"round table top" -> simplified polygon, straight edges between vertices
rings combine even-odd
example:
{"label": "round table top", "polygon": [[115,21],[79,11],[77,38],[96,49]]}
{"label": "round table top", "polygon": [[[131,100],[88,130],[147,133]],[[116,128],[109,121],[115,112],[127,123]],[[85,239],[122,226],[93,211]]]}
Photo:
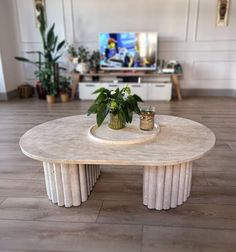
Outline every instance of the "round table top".
{"label": "round table top", "polygon": [[160,124],[160,131],[156,138],[152,141],[139,144],[121,145],[113,145],[95,142],[89,135],[89,128],[96,123],[95,116],[79,115],[77,116],[72,116],[50,121],[39,125],[26,132],[20,139],[20,146],[24,154],[31,158],[45,162],[76,164],[103,164],[126,165],[144,165],[148,166],[172,165],[192,161],[201,157],[215,145],[215,136],[211,130],[205,126],[192,120],[172,116],[158,115],[154,119]]}

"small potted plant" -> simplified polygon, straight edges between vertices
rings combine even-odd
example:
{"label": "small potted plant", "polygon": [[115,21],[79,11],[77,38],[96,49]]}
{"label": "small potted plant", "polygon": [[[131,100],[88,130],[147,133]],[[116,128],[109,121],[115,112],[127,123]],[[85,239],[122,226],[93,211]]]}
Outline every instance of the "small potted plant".
{"label": "small potted plant", "polygon": [[78,64],[76,68],[77,71],[81,73],[87,73],[89,71],[89,67],[88,62],[89,64],[90,55],[89,51],[83,46],[80,46],[78,49]]}
{"label": "small potted plant", "polygon": [[89,62],[90,72],[93,74],[92,79],[93,81],[97,81],[99,80],[99,76],[95,74],[99,73],[98,72],[100,67],[100,53],[97,49],[96,51],[93,51],[90,58]]}
{"label": "small potted plant", "polygon": [[97,49],[97,51],[93,51],[90,58],[89,63],[90,61],[90,71],[93,73],[97,73],[99,71],[100,63],[100,53]]}
{"label": "small potted plant", "polygon": [[37,76],[41,81],[41,83],[44,90],[45,90],[47,102],[50,103],[55,103],[56,99],[57,91],[57,85],[54,79],[54,69],[53,65],[47,64],[46,64],[39,70],[35,71],[36,78]]}
{"label": "small potted plant", "polygon": [[105,88],[101,88],[95,91],[93,94],[98,94],[98,95],[93,105],[88,109],[88,115],[92,114],[96,114],[96,119],[98,127],[102,124],[108,114],[110,114],[110,120],[108,126],[112,129],[116,130],[124,128],[126,123],[131,123],[133,118],[133,113],[140,114],[140,110],[138,106],[138,102],[142,102],[142,100],[139,96],[135,94],[131,95],[131,89],[127,86],[121,89],[117,88],[116,90],[110,90]]}
{"label": "small potted plant", "polygon": [[68,45],[68,47],[67,51],[69,55],[69,59],[73,64],[77,64],[78,62],[78,53],[75,47],[73,46],[75,45]]}
{"label": "small potted plant", "polygon": [[61,102],[68,102],[69,98],[70,82],[68,78],[64,76],[60,76],[59,86],[60,94],[60,98]]}

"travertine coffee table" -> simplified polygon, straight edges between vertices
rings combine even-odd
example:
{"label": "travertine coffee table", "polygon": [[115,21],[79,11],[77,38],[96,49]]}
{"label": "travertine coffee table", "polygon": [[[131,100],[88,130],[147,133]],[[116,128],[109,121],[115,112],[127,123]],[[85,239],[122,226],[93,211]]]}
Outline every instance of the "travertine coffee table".
{"label": "travertine coffee table", "polygon": [[78,206],[87,199],[100,173],[99,165],[135,165],[144,167],[143,180],[143,204],[149,208],[158,210],[174,208],[186,201],[190,194],[192,173],[192,161],[201,157],[215,145],[215,137],[211,130],[201,124],[187,119],[162,115],[156,116],[156,119],[160,126],[160,131],[156,138],[148,142],[140,144],[119,145],[98,143],[89,137],[89,129],[95,122],[95,116],[88,117],[85,115],[78,115],[59,119],[47,122],[33,128],[24,134],[20,140],[20,146],[24,154],[29,157],[43,162],[47,194],[49,198],[52,202],[64,207]]}

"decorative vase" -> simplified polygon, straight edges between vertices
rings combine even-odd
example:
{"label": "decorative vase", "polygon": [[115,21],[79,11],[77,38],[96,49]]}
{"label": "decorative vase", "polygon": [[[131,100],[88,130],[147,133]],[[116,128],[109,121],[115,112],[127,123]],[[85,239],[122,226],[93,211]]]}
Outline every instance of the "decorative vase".
{"label": "decorative vase", "polygon": [[47,97],[46,95],[47,103],[51,104],[56,102],[56,97],[53,95],[47,95]]}
{"label": "decorative vase", "polygon": [[146,131],[148,131],[153,130],[155,122],[155,107],[147,106],[149,107],[145,107],[141,108],[140,121],[140,129]]}
{"label": "decorative vase", "polygon": [[108,123],[109,128],[116,130],[117,130],[121,129],[125,127],[125,125],[120,119],[118,116],[118,114],[116,114],[110,113],[110,120],[109,125]]}
{"label": "decorative vase", "polygon": [[62,93],[61,92],[60,97],[61,102],[65,103],[63,102],[68,102],[69,101],[69,97],[68,94],[64,93]]}
{"label": "decorative vase", "polygon": [[44,99],[45,101],[46,97],[46,93],[43,87],[41,82],[38,80],[36,83],[36,88],[39,100],[40,99]]}
{"label": "decorative vase", "polygon": [[76,67],[76,70],[82,74],[87,73],[89,72],[89,68],[88,63],[78,63]]}

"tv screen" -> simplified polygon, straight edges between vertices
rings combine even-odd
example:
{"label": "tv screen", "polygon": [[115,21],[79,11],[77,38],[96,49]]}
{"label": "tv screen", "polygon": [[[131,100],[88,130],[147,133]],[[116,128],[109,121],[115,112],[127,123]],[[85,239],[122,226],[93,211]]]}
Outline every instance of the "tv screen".
{"label": "tv screen", "polygon": [[151,32],[141,32],[137,33],[133,32],[129,32],[127,33],[100,33],[99,37],[100,51],[101,56],[100,65],[101,69],[116,70],[130,69],[141,70],[156,70],[157,52],[157,33]]}

